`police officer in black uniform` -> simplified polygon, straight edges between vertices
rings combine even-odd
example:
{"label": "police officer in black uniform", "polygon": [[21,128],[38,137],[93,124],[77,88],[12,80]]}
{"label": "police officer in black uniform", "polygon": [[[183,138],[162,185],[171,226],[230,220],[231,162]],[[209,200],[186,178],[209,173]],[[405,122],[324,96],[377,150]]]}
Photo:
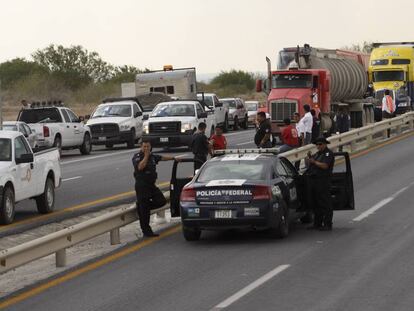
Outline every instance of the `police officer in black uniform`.
{"label": "police officer in black uniform", "polygon": [[202,122],[201,122],[198,127],[198,132],[193,135],[192,146],[192,151],[194,155],[194,170],[198,169],[207,161],[207,157],[211,147],[205,134],[206,128],[206,123]]}
{"label": "police officer in black uniform", "polygon": [[141,151],[133,156],[132,161],[134,167],[135,187],[137,201],[136,203],[141,229],[145,237],[155,237],[159,235],[153,232],[150,226],[150,213],[151,209],[160,208],[166,204],[166,200],[162,192],[155,184],[157,177],[156,166],[159,161],[163,161],[174,160],[178,161],[181,159],[173,157],[156,155],[151,152],[151,145],[149,141],[143,141],[141,145]]}
{"label": "police officer in black uniform", "polygon": [[309,229],[317,229],[323,231],[328,231],[332,230],[332,221],[333,215],[332,200],[330,192],[332,173],[335,159],[332,151],[326,145],[330,143],[325,137],[319,137],[314,142],[317,147],[318,151],[315,155],[308,154],[308,162],[309,166],[306,173],[309,177],[309,181],[311,201],[314,213],[314,225]]}
{"label": "police officer in black uniform", "polygon": [[266,119],[266,115],[265,112],[258,112],[257,115],[257,119],[259,123],[259,125],[257,131],[255,135],[254,140],[255,143],[258,148],[270,148],[272,147],[271,136],[271,127],[270,122]]}

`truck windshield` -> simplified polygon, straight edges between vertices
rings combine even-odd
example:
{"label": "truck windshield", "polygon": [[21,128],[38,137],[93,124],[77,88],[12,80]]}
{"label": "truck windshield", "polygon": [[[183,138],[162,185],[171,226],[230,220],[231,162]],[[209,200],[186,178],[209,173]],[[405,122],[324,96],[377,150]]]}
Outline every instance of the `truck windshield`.
{"label": "truck windshield", "polygon": [[38,123],[61,123],[62,119],[60,114],[57,108],[46,108],[42,109],[26,109],[22,110],[19,117],[19,121],[22,121],[29,124]]}
{"label": "truck windshield", "polygon": [[229,107],[230,108],[236,108],[236,101],[234,100],[222,100],[223,104]]}
{"label": "truck windshield", "polygon": [[194,105],[192,104],[160,104],[156,106],[151,115],[151,117],[164,117],[183,116],[195,116],[195,112]]}
{"label": "truck windshield", "polygon": [[11,141],[10,139],[0,138],[0,161],[11,161],[12,154],[11,149]]}
{"label": "truck windshield", "polygon": [[131,105],[103,105],[105,106],[98,107],[95,111],[92,116],[92,118],[112,117],[114,116],[127,117],[131,117],[132,114],[131,109]]}
{"label": "truck windshield", "polygon": [[272,77],[272,88],[311,88],[312,86],[312,75],[306,74],[274,74]]}
{"label": "truck windshield", "polygon": [[260,162],[250,161],[224,161],[222,162],[207,163],[205,167],[202,170],[197,180],[197,181],[202,183],[214,180],[229,179],[261,180],[265,180],[266,173],[265,164]]}
{"label": "truck windshield", "polygon": [[280,51],[279,54],[278,64],[277,67],[279,70],[283,70],[288,69],[289,65],[295,60],[295,51]]}
{"label": "truck windshield", "polygon": [[373,74],[373,81],[375,82],[394,81],[404,81],[404,71],[375,71]]}

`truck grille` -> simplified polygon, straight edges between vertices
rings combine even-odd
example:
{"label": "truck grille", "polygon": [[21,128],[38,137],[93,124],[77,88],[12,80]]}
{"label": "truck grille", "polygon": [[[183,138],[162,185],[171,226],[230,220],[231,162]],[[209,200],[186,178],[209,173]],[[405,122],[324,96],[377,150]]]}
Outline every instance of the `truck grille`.
{"label": "truck grille", "polygon": [[275,102],[271,102],[271,117],[272,121],[277,121],[282,122],[286,118],[292,118],[293,114],[298,111],[297,110],[297,102],[293,101],[279,101]]}
{"label": "truck grille", "polygon": [[176,133],[181,131],[181,122],[155,122],[149,124],[149,132],[152,133]]}
{"label": "truck grille", "polygon": [[119,126],[116,124],[107,123],[105,124],[98,124],[92,125],[90,126],[91,132],[93,137],[106,136],[117,136],[119,133]]}

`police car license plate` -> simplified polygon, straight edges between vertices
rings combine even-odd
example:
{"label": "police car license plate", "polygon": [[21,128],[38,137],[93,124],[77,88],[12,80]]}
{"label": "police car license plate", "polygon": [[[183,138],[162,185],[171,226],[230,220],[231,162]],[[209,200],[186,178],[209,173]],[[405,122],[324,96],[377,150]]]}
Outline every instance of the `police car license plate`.
{"label": "police car license plate", "polygon": [[160,142],[168,142],[169,140],[169,138],[167,137],[165,138],[160,138]]}
{"label": "police car license plate", "polygon": [[215,213],[215,218],[232,218],[232,211],[230,210],[216,210]]}

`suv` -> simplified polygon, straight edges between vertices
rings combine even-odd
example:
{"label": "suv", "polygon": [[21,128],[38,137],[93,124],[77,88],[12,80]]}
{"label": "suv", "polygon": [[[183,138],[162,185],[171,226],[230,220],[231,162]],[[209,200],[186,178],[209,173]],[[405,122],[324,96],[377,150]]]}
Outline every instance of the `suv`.
{"label": "suv", "polygon": [[222,102],[220,102],[216,94],[212,93],[205,93],[201,92],[197,94],[197,98],[200,102],[204,103],[204,105],[214,110],[215,120],[216,120],[216,124],[222,126],[224,132],[227,132],[229,127],[228,108],[224,106]]}
{"label": "suv", "polygon": [[243,100],[239,98],[224,98],[219,101],[223,102],[224,106],[228,108],[228,124],[232,126],[234,130],[237,130],[240,126],[245,129],[249,128],[248,127],[248,113],[244,104]]}
{"label": "suv", "polygon": [[103,103],[98,106],[87,123],[90,127],[92,134],[92,143],[98,145],[104,145],[108,148],[112,148],[114,144],[119,144],[126,143],[128,148],[133,148],[138,140],[142,137],[143,121],[143,110],[138,100],[134,97],[132,98],[111,98],[103,100]]}
{"label": "suv", "polygon": [[21,121],[27,123],[30,128],[37,136],[37,148],[45,148],[56,147],[60,150],[65,149],[74,149],[79,148],[80,152],[85,155],[90,154],[92,149],[91,140],[91,135],[89,127],[84,124],[82,119],[77,116],[71,109],[64,107],[61,103],[58,107],[53,105],[47,106],[42,106],[33,104],[28,107],[23,108],[19,113],[17,121]]}
{"label": "suv", "polygon": [[144,133],[143,138],[150,141],[152,146],[157,147],[178,147],[183,146],[190,147],[192,142],[193,135],[200,123],[203,122],[207,124],[206,136],[214,134],[215,120],[212,110],[205,111],[201,103],[195,100],[181,100],[161,103],[157,105],[149,116],[145,116],[147,119],[144,124]]}

